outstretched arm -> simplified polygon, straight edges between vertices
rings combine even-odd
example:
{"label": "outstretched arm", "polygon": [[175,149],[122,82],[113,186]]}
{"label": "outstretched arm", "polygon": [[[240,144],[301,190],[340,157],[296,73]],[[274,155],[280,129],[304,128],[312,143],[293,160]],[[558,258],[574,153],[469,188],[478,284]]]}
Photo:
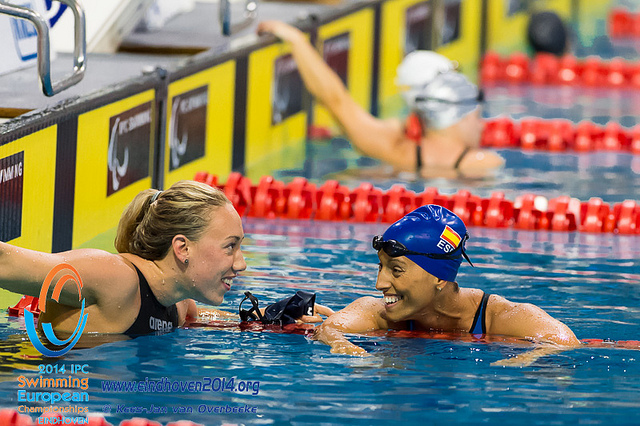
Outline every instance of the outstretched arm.
{"label": "outstretched arm", "polygon": [[379,299],[371,297],[363,297],[353,302],[343,309],[327,318],[322,325],[318,326],[315,331],[314,338],[330,346],[332,353],[344,354],[360,356],[368,356],[369,354],[363,349],[347,340],[343,333],[356,333],[384,329],[385,327],[384,321],[381,317],[381,312],[384,308]]}
{"label": "outstretched arm", "polygon": [[415,143],[405,138],[402,126],[399,120],[381,120],[374,117],[359,105],[350,95],[339,76],[326,64],[321,56],[309,42],[306,36],[298,29],[281,21],[264,21],[259,24],[258,31],[264,33],[270,33],[290,44],[294,58],[306,87],[312,95],[322,103],[332,114],[344,129],[351,142],[362,152],[366,155],[387,162],[402,170],[415,171],[416,157]]}
{"label": "outstretched arm", "polygon": [[[10,291],[35,297],[40,297],[40,292],[48,275],[56,268],[60,271],[54,274],[48,291],[52,291],[57,282],[66,275],[65,282],[71,277],[76,278],[76,273],[83,282],[82,295],[88,305],[95,303],[98,297],[98,293],[107,291],[103,285],[106,281],[113,282],[112,290],[120,282],[124,281],[129,270],[113,267],[122,262],[119,256],[101,250],[83,249],[53,254],[26,249],[0,242],[0,287]],[[67,284],[62,287],[59,299],[60,304],[73,307],[80,307],[80,302],[76,285]]]}
{"label": "outstretched arm", "polygon": [[[221,319],[239,319],[239,315],[235,313],[227,311],[210,308],[198,308],[193,300],[189,300],[188,305],[185,305],[187,310],[187,320],[196,320],[209,321]],[[334,313],[332,309],[320,304],[316,303],[314,305],[314,315],[303,315],[297,319],[297,324],[308,323],[318,323],[323,321],[321,314],[328,317]],[[260,308],[261,313],[264,315],[265,308]]]}

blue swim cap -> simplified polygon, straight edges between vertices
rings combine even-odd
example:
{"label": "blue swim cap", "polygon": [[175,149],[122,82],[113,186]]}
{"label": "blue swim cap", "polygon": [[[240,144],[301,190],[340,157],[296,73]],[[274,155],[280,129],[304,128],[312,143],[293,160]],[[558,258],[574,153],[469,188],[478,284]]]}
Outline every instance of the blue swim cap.
{"label": "blue swim cap", "polygon": [[382,237],[384,241],[394,240],[402,244],[409,250],[415,252],[435,255],[436,258],[417,254],[406,254],[407,257],[433,276],[446,281],[454,282],[460,265],[464,256],[468,260],[464,251],[464,244],[468,236],[466,226],[460,218],[446,208],[436,205],[425,205],[409,213],[391,225],[384,233]]}

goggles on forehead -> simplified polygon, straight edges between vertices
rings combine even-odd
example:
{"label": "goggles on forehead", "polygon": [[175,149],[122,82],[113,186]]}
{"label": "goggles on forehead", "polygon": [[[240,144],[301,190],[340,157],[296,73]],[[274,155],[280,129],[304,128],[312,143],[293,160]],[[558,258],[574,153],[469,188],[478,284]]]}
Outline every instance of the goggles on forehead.
{"label": "goggles on forehead", "polygon": [[[390,240],[384,241],[382,235],[378,235],[373,238],[372,243],[373,248],[377,251],[383,250],[389,257],[397,257],[409,255],[419,255],[428,257],[434,259],[457,259],[462,255],[467,262],[473,267],[474,266],[468,257],[464,249],[464,242],[470,237],[466,233],[462,240],[458,246],[453,252],[444,254],[416,252],[408,249],[401,243],[395,240]],[[461,253],[455,253],[459,251]]]}

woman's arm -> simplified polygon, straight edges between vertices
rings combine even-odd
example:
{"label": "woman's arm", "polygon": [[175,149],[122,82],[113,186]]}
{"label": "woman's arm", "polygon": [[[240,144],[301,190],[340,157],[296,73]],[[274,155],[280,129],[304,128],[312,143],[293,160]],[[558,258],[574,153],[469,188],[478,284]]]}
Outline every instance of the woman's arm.
{"label": "woman's arm", "polygon": [[356,333],[376,330],[385,329],[385,321],[381,318],[381,313],[384,309],[380,299],[372,297],[363,297],[353,302],[339,312],[333,314],[326,319],[323,324],[317,327],[314,334],[314,338],[330,346],[332,353],[344,354],[360,356],[368,356],[369,354],[363,349],[347,340],[343,333]]}
{"label": "woman's arm", "polygon": [[500,366],[509,366],[522,367],[530,365],[539,358],[561,352],[569,348],[580,346],[580,342],[570,328],[558,320],[552,317],[542,309],[532,304],[511,302],[499,296],[492,295],[489,304],[490,308],[488,312],[490,321],[487,327],[489,333],[529,339],[537,342],[537,347],[521,354],[495,362],[491,365]]}
{"label": "woman's arm", "polygon": [[386,162],[402,170],[414,171],[416,163],[416,152],[415,143],[405,137],[402,125],[399,120],[381,120],[374,117],[359,105],[350,95],[339,76],[326,64],[321,56],[309,42],[306,36],[298,29],[280,21],[264,21],[259,24],[258,31],[271,33],[282,40],[290,44],[294,58],[306,87],[312,95],[320,101],[332,114],[344,129],[351,143],[366,155]]}
{"label": "woman's arm", "polygon": [[[187,312],[187,320],[202,320],[209,321],[221,319],[239,319],[238,314],[222,310],[207,308],[199,308],[196,306],[194,301],[189,299],[188,301],[183,301],[186,303],[193,302],[193,308],[189,303],[189,310]],[[333,314],[333,310],[323,305],[316,303],[314,305],[314,314],[310,316],[304,315],[297,319],[297,323],[318,323],[323,321],[321,315],[329,316]],[[265,308],[260,308],[261,313],[264,315]]]}
{"label": "woman's arm", "polygon": [[[100,291],[107,291],[102,284],[109,282],[114,283],[110,291],[114,291],[114,287],[124,275],[131,274],[128,269],[113,267],[122,262],[119,256],[100,250],[84,249],[52,254],[17,247],[4,243],[0,243],[0,287],[21,294],[38,297],[49,274],[56,268],[60,270],[50,279],[49,294],[61,278],[66,275],[74,278],[79,277],[83,284],[82,295],[88,305],[95,303]],[[81,303],[76,285],[66,279],[66,283],[62,288],[59,299],[59,303],[71,307],[80,307]]]}
{"label": "woman's arm", "polygon": [[570,328],[558,320],[552,317],[542,309],[532,304],[511,302],[499,296],[492,295],[489,304],[489,323],[486,330],[490,333],[529,339],[539,342],[544,342],[564,346],[579,346],[580,342]]}

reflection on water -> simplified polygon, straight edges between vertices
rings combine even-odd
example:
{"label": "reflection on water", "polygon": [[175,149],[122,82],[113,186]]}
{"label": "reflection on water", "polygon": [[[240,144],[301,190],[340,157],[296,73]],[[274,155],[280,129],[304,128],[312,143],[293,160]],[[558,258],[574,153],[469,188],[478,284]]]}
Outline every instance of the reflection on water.
{"label": "reflection on water", "polygon": [[[426,414],[435,425],[448,422],[495,423],[514,413],[519,424],[577,423],[588,418],[591,423],[623,423],[640,408],[640,367],[637,350],[587,346],[550,355],[525,368],[496,367],[492,363],[527,352],[533,345],[527,341],[499,338],[476,340],[467,335],[396,332],[351,336],[351,340],[374,355],[368,358],[354,358],[331,354],[328,347],[311,339],[310,330],[298,329],[284,333],[252,324],[241,328],[235,321],[220,321],[201,326],[196,325],[160,336],[143,336],[125,341],[107,341],[111,336],[87,336],[97,346],[71,350],[62,362],[89,365],[89,409],[101,413],[105,406],[163,406],[169,411],[143,416],[163,423],[184,418],[205,424],[222,423],[314,424],[324,422],[343,424],[400,421],[422,425]],[[640,241],[633,237],[568,233],[550,233],[472,228],[467,250],[476,267],[462,266],[458,279],[461,286],[476,287],[514,301],[534,303],[569,325],[580,338],[610,338],[617,341],[637,339],[637,326],[640,322],[640,259]],[[378,259],[371,247],[371,237],[386,228],[383,224],[356,224],[246,219],[244,251],[249,268],[234,284],[221,308],[236,312],[245,290],[251,290],[265,306],[302,289],[316,292],[318,302],[338,310],[360,295],[380,296],[375,287]],[[18,376],[37,377],[38,364],[60,362],[43,359],[27,341],[22,321],[1,319],[0,328],[1,355],[0,396],[4,406],[17,407]],[[161,380],[194,382],[217,378],[259,382],[258,393],[237,390],[198,392],[109,392],[103,389],[107,380],[143,381]],[[206,406],[255,406],[259,414],[207,414]],[[132,416],[112,410],[106,418],[114,424]],[[173,407],[191,408],[189,415],[171,414]]]}

